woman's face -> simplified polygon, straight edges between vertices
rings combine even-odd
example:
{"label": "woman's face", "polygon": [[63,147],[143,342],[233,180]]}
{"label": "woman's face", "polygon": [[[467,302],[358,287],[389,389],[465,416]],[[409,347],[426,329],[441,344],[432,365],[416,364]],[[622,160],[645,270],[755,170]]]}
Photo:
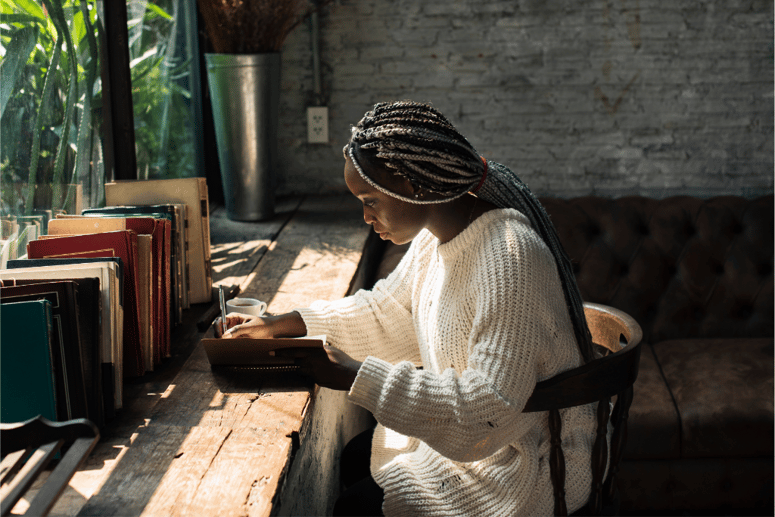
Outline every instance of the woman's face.
{"label": "woman's face", "polygon": [[[364,221],[371,225],[383,240],[390,240],[396,244],[402,244],[410,242],[425,226],[428,211],[425,206],[404,202],[381,192],[373,187],[359,175],[350,157],[346,156],[344,175],[345,181],[349,189],[363,204]],[[396,178],[383,172],[369,176],[393,192],[411,198],[414,194],[410,181],[403,178]]]}

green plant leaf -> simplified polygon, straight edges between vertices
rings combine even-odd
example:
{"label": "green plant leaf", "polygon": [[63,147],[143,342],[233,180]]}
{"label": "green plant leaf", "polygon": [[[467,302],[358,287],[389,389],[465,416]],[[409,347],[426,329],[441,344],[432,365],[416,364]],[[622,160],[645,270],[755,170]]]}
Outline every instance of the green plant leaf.
{"label": "green plant leaf", "polygon": [[[86,67],[86,75],[83,87],[83,95],[82,116],[78,127],[76,155],[77,159],[73,172],[73,176],[69,183],[80,183],[87,180],[91,171],[90,162],[91,151],[93,143],[92,116],[92,107],[94,83],[96,79],[97,61],[97,45],[94,33],[95,29],[91,24],[89,17],[87,0],[80,0],[79,7],[82,22],[84,26],[86,45],[89,57]],[[73,190],[68,188],[67,198],[64,203],[66,207],[72,200]]]}
{"label": "green plant leaf", "polygon": [[35,47],[36,41],[36,37],[38,32],[35,27],[26,27],[16,31],[6,49],[6,55],[0,63],[0,76],[4,78],[0,85],[0,119],[7,103],[14,91],[15,86],[24,69],[30,55]]}
{"label": "green plant leaf", "polygon": [[71,33],[74,41],[79,43],[85,36],[86,29],[85,27],[83,13],[80,11],[76,11],[73,16],[72,21],[72,29]]}
{"label": "green plant leaf", "polygon": [[191,95],[190,91],[182,87],[178,84],[174,82],[170,82],[170,87],[172,91],[187,99],[191,99]]}
{"label": "green plant leaf", "polygon": [[59,143],[54,166],[53,187],[53,200],[62,200],[61,192],[62,186],[66,181],[64,170],[65,164],[65,157],[69,143],[69,136],[71,121],[77,89],[77,65],[74,46],[62,6],[57,0],[43,0],[44,4],[51,15],[59,35],[64,37],[66,49],[68,67],[63,69],[67,75],[67,82],[68,86],[66,98],[64,105],[63,131]]}
{"label": "green plant leaf", "polygon": [[40,23],[40,19],[36,16],[25,14],[0,14],[0,23],[5,23],[9,24],[14,23],[24,23],[22,24],[36,23],[34,24]]}
{"label": "green plant leaf", "polygon": [[171,21],[173,20],[173,17],[165,11],[160,7],[150,2],[145,5],[147,9],[164,18]]}
{"label": "green plant leaf", "polygon": [[130,61],[130,69],[134,70],[138,68],[138,66],[149,59],[152,59],[157,56],[158,53],[156,48],[154,47],[147,50],[140,56]]}
{"label": "green plant leaf", "polygon": [[36,17],[42,20],[46,18],[43,10],[35,1],[31,0],[3,0],[3,3],[9,5],[16,11],[23,11]]}
{"label": "green plant leaf", "polygon": [[25,210],[27,215],[32,215],[33,205],[34,187],[36,180],[38,163],[40,155],[40,143],[42,132],[42,115],[46,107],[46,101],[50,96],[50,92],[53,86],[55,71],[58,67],[61,54],[62,38],[59,38],[55,44],[55,49],[52,55],[51,62],[48,67],[45,77],[41,99],[35,118],[32,135],[33,139],[28,177],[28,184],[25,203]]}

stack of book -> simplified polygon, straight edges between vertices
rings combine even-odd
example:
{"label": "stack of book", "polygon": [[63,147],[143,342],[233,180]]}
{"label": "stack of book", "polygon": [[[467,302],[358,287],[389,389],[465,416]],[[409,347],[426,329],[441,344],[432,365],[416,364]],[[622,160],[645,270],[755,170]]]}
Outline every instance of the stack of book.
{"label": "stack of book", "polygon": [[8,260],[0,275],[1,368],[0,405],[2,422],[16,422],[42,414],[53,421],[87,417],[100,426],[123,407],[123,380],[152,371],[172,355],[172,331],[191,304],[210,303],[212,290],[207,186],[203,177],[164,180],[126,181],[105,184],[107,207],[82,210],[78,215],[59,214],[47,222],[45,231],[27,242],[25,258]]}

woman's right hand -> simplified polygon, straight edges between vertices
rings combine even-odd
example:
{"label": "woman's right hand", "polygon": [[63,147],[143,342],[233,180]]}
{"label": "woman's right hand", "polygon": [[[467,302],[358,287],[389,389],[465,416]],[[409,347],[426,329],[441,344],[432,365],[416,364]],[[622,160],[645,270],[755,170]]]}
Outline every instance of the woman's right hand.
{"label": "woman's right hand", "polygon": [[214,323],[215,335],[221,338],[245,338],[262,339],[278,337],[294,337],[306,335],[306,327],[299,313],[294,311],[289,313],[275,316],[267,316],[261,317],[236,313],[230,313],[225,316],[227,332],[222,332],[222,317],[217,317]]}
{"label": "woman's right hand", "polygon": [[236,313],[230,313],[225,316],[226,328],[226,332],[222,332],[222,318],[218,317],[215,321],[214,325],[216,337],[227,339],[232,338],[270,338],[274,336],[270,325],[261,317]]}

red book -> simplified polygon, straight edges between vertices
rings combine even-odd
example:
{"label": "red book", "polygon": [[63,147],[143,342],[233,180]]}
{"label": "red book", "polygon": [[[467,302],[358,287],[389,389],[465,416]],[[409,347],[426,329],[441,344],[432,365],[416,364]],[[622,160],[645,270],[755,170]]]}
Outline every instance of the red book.
{"label": "red book", "polygon": [[[58,215],[56,219],[49,223],[49,234],[54,234],[58,236],[124,230],[133,230],[138,234],[151,235],[154,286],[153,291],[153,328],[153,364],[158,366],[163,358],[171,356],[172,295],[171,264],[171,222],[168,218],[147,216],[136,213],[130,214],[129,211],[103,213],[98,208],[83,215]],[[98,223],[95,222],[95,218],[103,220]]]}
{"label": "red book", "polygon": [[[154,315],[154,355],[153,360],[154,364],[160,364],[162,359],[170,354],[171,347],[170,343],[171,339],[169,304],[170,295],[169,290],[171,286],[169,279],[169,240],[164,237],[170,230],[164,226],[170,227],[170,221],[148,217],[126,217],[126,227],[140,234],[147,234],[152,235],[154,287],[154,307],[159,308]],[[165,254],[165,246],[168,250]]]}
{"label": "red book", "polygon": [[124,377],[132,377],[143,375],[146,370],[140,338],[139,301],[139,286],[136,280],[138,273],[137,248],[137,233],[131,230],[99,233],[56,237],[29,242],[27,248],[28,258],[107,257],[120,257],[124,263],[124,297],[125,323],[123,331],[124,340]]}

